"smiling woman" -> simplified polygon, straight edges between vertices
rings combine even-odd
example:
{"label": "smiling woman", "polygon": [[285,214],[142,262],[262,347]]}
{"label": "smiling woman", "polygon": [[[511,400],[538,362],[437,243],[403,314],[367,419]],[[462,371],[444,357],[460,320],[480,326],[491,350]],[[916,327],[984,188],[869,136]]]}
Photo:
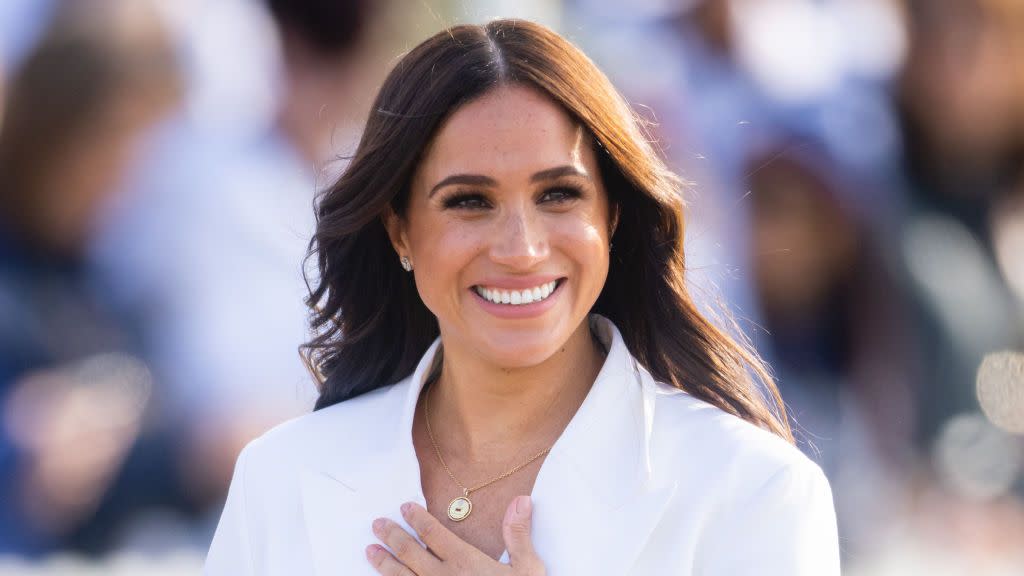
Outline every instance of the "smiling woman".
{"label": "smiling woman", "polygon": [[[417,295],[439,324],[449,367],[462,372],[468,352],[509,369],[539,366],[574,335],[576,343],[589,341],[583,321],[603,288],[608,271],[609,238],[613,234],[609,202],[600,175],[596,153],[584,131],[560,106],[533,88],[512,84],[495,88],[459,108],[441,125],[411,177],[404,218],[389,209],[385,218],[395,251],[408,257],[413,265],[431,273],[415,275]],[[507,392],[524,388],[521,376],[510,376],[486,385]],[[552,288],[547,297],[542,297],[545,284]],[[457,376],[464,381],[475,374]]]}
{"label": "smiling woman", "polygon": [[684,285],[682,182],[659,160],[626,103],[584,53],[547,28],[526,21],[498,20],[483,26],[456,26],[427,40],[401,59],[381,89],[350,168],[318,199],[316,233],[311,248],[320,272],[308,300],[318,334],[304,349],[321,389],[315,412],[278,427],[246,447],[239,459],[228,500],[207,561],[208,574],[312,573],[321,574],[733,574],[838,575],[838,548],[830,488],[820,469],[794,448],[783,404],[767,370],[753,350],[700,316]]}

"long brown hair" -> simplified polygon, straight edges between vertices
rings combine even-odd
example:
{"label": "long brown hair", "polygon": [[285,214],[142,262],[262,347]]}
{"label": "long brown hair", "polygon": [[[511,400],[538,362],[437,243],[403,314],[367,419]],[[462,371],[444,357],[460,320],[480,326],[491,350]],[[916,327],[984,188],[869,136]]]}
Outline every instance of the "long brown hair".
{"label": "long brown hair", "polygon": [[439,333],[437,320],[420,299],[412,276],[401,270],[381,218],[388,206],[400,216],[405,216],[411,176],[439,125],[458,107],[500,85],[523,84],[546,94],[589,131],[595,142],[609,200],[621,209],[605,285],[591,311],[605,315],[619,328],[630,352],[653,376],[793,442],[783,402],[768,370],[737,327],[735,338],[713,324],[696,309],[685,284],[683,182],[667,168],[649,142],[641,123],[607,78],[577,47],[546,27],[528,21],[505,19],[482,25],[462,25],[444,30],[417,46],[397,63],[379,92],[352,162],[338,181],[317,198],[317,229],[309,249],[318,264],[319,277],[306,302],[313,310],[311,325],[317,335],[301,348],[320,385],[317,410],[406,378]]}

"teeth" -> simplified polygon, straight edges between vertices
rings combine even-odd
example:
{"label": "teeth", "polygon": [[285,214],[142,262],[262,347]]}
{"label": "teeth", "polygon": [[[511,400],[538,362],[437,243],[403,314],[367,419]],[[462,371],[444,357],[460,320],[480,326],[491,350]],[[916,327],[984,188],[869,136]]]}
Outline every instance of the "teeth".
{"label": "teeth", "polygon": [[512,290],[489,289],[478,286],[474,287],[478,294],[489,301],[502,304],[517,305],[528,304],[546,299],[554,290],[557,285],[557,281],[553,281],[542,285],[520,291]]}

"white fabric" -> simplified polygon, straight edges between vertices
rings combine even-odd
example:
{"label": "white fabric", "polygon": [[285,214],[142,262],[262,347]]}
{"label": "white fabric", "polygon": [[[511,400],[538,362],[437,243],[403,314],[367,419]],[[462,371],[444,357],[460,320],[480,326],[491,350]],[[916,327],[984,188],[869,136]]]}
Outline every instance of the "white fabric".
{"label": "white fabric", "polygon": [[[542,464],[532,494],[534,504],[533,541],[550,575],[838,576],[839,572],[838,534],[830,486],[820,468],[794,447],[774,435],[654,379],[629,353],[616,326],[606,318],[592,313],[591,326],[610,349],[602,369],[584,401]],[[365,546],[378,541],[370,528],[375,517],[388,516],[408,529],[398,510],[401,503],[412,500],[425,505],[411,432],[416,402],[440,339],[430,345],[413,374],[398,383],[282,424],[249,444],[239,457],[227,502],[204,567],[207,575],[313,574],[339,576],[376,574],[364,555]]]}

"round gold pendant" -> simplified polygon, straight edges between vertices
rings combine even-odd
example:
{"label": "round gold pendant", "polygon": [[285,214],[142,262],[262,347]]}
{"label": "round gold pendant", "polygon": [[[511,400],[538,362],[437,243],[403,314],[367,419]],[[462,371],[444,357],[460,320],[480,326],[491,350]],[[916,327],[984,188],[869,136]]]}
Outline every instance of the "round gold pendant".
{"label": "round gold pendant", "polygon": [[461,496],[452,500],[449,505],[447,510],[447,514],[450,519],[454,521],[461,521],[468,517],[472,509],[472,503],[467,496]]}

